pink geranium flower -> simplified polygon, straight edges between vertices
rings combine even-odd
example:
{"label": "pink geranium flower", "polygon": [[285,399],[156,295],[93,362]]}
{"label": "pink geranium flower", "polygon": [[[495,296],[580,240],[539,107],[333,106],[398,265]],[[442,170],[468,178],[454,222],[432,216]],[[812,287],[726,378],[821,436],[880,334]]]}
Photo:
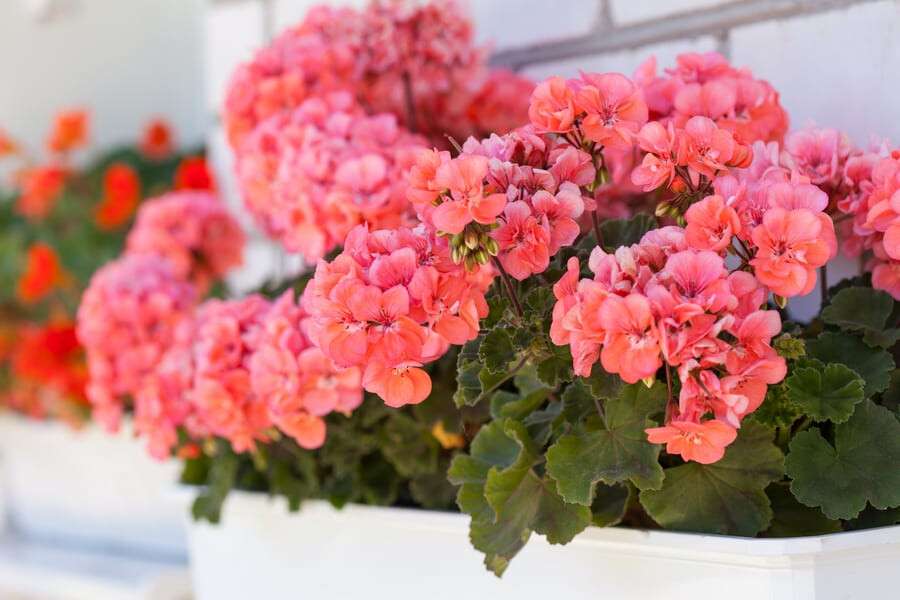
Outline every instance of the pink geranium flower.
{"label": "pink geranium flower", "polygon": [[606,73],[604,74],[583,74],[575,98],[575,105],[578,111],[585,114],[581,126],[587,138],[603,146],[610,148],[626,148],[630,147],[636,134],[648,118],[648,110],[639,90],[632,81],[620,73]]}
{"label": "pink geranium flower", "polygon": [[629,383],[634,383],[649,376],[653,376],[662,365],[660,356],[659,335],[651,311],[650,303],[642,294],[630,294],[625,297],[609,296],[600,307],[600,321],[607,334],[601,357],[604,369],[612,373],[619,373],[623,380]]}
{"label": "pink geranium flower", "polygon": [[438,186],[449,191],[449,197],[436,208],[432,215],[432,221],[439,230],[454,234],[462,232],[466,225],[473,220],[483,224],[492,224],[503,210],[506,203],[506,195],[498,193],[484,194],[484,180],[488,170],[488,159],[482,156],[466,155],[439,166],[434,179]]}
{"label": "pink geranium flower", "polygon": [[540,219],[534,215],[526,202],[518,201],[507,205],[504,212],[504,219],[499,228],[492,232],[493,237],[498,242],[500,250],[499,259],[505,270],[513,277],[519,280],[523,280],[532,274],[545,271],[549,263],[551,236],[546,218]]}
{"label": "pink geranium flower", "polygon": [[725,448],[736,439],[737,433],[734,428],[720,421],[712,420],[700,423],[673,420],[663,427],[647,429],[648,440],[652,443],[665,443],[667,453],[681,455],[685,460],[697,462],[703,464],[711,464],[720,460],[724,456]]}
{"label": "pink geranium flower", "polygon": [[686,240],[691,247],[702,250],[709,250],[720,252],[729,247],[733,236],[741,232],[741,221],[736,211],[731,207],[726,205],[725,200],[720,196],[714,195],[707,197],[691,206],[685,213],[686,226],[685,231]]}
{"label": "pink geranium flower", "polygon": [[751,262],[758,279],[776,294],[786,297],[808,294],[814,288],[816,280],[815,270],[826,263],[831,254],[828,239],[835,237],[830,219],[822,220],[809,209],[786,210],[780,207],[775,207],[766,212],[761,225],[752,231],[752,239],[758,250]]}
{"label": "pink geranium flower", "polygon": [[566,133],[572,130],[576,114],[575,109],[575,94],[568,82],[564,79],[559,77],[552,77],[539,84],[532,93],[529,111],[529,118],[536,131],[542,133]]}

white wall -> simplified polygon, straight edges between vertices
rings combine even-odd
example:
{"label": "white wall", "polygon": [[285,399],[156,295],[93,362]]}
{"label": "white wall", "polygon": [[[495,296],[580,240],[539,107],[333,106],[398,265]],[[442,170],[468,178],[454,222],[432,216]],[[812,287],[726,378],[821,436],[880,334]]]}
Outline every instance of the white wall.
{"label": "white wall", "polygon": [[204,110],[204,32],[206,0],[63,0],[59,3],[67,8],[59,17],[40,21],[28,9],[48,0],[0,0],[0,126],[34,149],[42,143],[53,114],[61,107],[84,106],[91,109],[94,123],[93,147],[101,148],[113,143],[136,139],[145,120],[158,115],[166,118],[175,126],[180,142],[193,144],[202,143],[209,124],[208,112]]}

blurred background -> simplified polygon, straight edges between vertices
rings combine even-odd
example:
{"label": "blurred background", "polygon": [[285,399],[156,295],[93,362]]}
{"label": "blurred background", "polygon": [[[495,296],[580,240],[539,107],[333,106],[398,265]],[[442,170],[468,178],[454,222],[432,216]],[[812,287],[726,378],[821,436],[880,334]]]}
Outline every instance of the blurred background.
{"label": "blurred background", "polygon": [[[468,0],[480,41],[492,43],[495,63],[511,67],[537,80],[550,75],[572,76],[580,70],[631,72],[651,54],[664,69],[682,52],[719,51],[737,66],[746,66],[780,91],[794,128],[814,123],[843,130],[862,146],[876,133],[900,143],[900,0]],[[87,155],[137,140],[145,124],[160,117],[169,125],[179,148],[198,148],[204,145],[221,195],[235,213],[242,212],[231,181],[231,156],[217,117],[228,77],[235,66],[282,29],[300,20],[315,0],[0,0],[0,127],[26,148],[41,148],[53,117],[62,109],[75,107],[87,110],[91,118],[89,150],[72,158],[84,162]],[[68,588],[87,598],[174,598],[181,558],[168,556],[161,564],[128,560],[96,562],[64,551],[36,554],[0,543],[0,599],[56,598],[46,590]],[[229,282],[237,290],[255,287],[273,271],[294,268],[272,244],[256,233],[250,239],[245,267]],[[0,177],[10,176],[10,167],[0,162]],[[363,5],[363,0],[327,3]]]}

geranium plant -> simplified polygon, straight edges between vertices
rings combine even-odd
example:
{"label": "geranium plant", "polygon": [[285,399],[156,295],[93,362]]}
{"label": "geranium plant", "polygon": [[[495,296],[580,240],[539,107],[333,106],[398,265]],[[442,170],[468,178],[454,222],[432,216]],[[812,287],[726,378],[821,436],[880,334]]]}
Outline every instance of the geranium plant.
{"label": "geranium plant", "polygon": [[[235,149],[244,202],[271,236],[317,263],[313,271],[243,298],[199,304],[166,258],[127,258],[94,280],[101,291],[126,263],[141,276],[139,320],[121,323],[122,336],[154,336],[152,358],[128,373],[129,385],[95,400],[95,409],[117,411],[128,396],[151,409],[144,430],[157,457],[176,452],[188,458],[185,481],[207,484],[194,506],[195,516],[217,520],[229,488],[237,487],[287,495],[293,508],[306,498],[446,508],[453,504],[471,516],[471,541],[498,575],[535,532],[563,544],[591,525],[615,525],[749,536],[806,535],[895,523],[900,515],[900,378],[896,367],[900,289],[900,153],[887,145],[859,150],[834,130],[810,129],[788,134],[788,118],[772,86],[714,53],[683,55],[661,74],[651,58],[631,78],[619,73],[584,73],[574,79],[549,78],[527,95],[499,93],[488,103],[470,82],[493,81],[494,90],[529,85],[489,73],[464,21],[453,4],[415,5],[377,2],[360,11],[319,9],[238,71],[224,115]],[[488,134],[478,126],[455,120],[470,138],[443,125],[461,102],[523,117],[518,127]],[[842,246],[849,256],[861,256],[862,276],[829,287],[827,270]],[[809,320],[793,314],[790,300],[819,291],[823,308]],[[114,302],[85,299],[83,327],[106,322]],[[226,248],[209,247],[199,254],[207,266]]]}

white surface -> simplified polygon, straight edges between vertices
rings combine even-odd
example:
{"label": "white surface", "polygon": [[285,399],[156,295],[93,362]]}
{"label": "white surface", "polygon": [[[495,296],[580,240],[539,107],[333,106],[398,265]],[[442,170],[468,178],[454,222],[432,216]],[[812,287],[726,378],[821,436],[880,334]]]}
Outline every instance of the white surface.
{"label": "white surface", "polygon": [[674,66],[677,55],[688,52],[706,52],[716,50],[716,40],[708,36],[701,37],[646,46],[641,49],[583,57],[562,61],[531,65],[522,70],[525,74],[537,80],[541,80],[551,76],[576,77],[580,71],[593,72],[620,72],[630,77],[639,65],[652,56],[656,56],[658,71],[661,75],[663,70]]}
{"label": "white surface", "polygon": [[124,426],[116,436],[107,435],[94,425],[75,432],[62,423],[32,421],[8,414],[0,415],[0,459],[2,463],[2,491],[9,519],[9,529],[33,539],[111,550],[125,554],[183,557],[185,553],[183,518],[180,507],[167,500],[169,490],[178,477],[179,465],[174,461],[159,464],[146,454],[142,442],[132,439]]}
{"label": "white surface", "polygon": [[289,514],[283,501],[246,493],[234,493],[229,497],[219,526],[193,522],[189,527],[192,577],[197,600],[219,600],[314,595],[308,597],[407,600],[511,599],[622,600],[869,600],[893,597],[900,560],[900,527],[806,538],[782,539],[751,539],[618,529],[589,529],[567,546],[551,546],[536,534],[499,580],[485,570],[468,539],[468,516],[403,509],[351,506],[339,512],[322,502],[307,502],[298,514]]}
{"label": "white surface", "polygon": [[155,116],[166,117],[175,128],[179,141],[188,144],[201,144],[207,123],[203,102],[203,13],[206,0],[78,0],[72,9],[55,19],[40,22],[30,13],[28,3],[17,0],[0,0],[0,82],[0,126],[32,148],[40,149],[55,112],[63,107],[82,106],[91,109],[94,123],[91,148],[100,149],[119,142],[137,140],[145,121]]}
{"label": "white surface", "polygon": [[895,144],[900,144],[900,100],[900,2],[888,0],[853,6],[849,9],[761,24],[734,30],[731,34],[732,61],[737,65],[750,67],[758,76],[769,80],[781,94],[782,102],[791,116],[793,128],[803,127],[809,121],[846,131],[857,144],[867,144],[873,135],[890,138]]}
{"label": "white surface", "polygon": [[611,4],[611,15],[617,25],[632,24],[636,22],[659,19],[671,15],[732,3],[727,0],[609,0]]}
{"label": "white surface", "polygon": [[56,548],[28,542],[11,536],[0,537],[0,598],[7,600],[189,600],[191,596],[189,575],[185,565],[173,562],[159,562],[86,552],[70,548]]}
{"label": "white surface", "polygon": [[263,5],[255,0],[240,0],[238,1],[212,4],[207,13],[206,19],[205,54],[205,88],[206,108],[216,115],[220,110],[224,99],[226,87],[234,69],[241,63],[250,59],[254,51],[263,45],[265,28]]}

